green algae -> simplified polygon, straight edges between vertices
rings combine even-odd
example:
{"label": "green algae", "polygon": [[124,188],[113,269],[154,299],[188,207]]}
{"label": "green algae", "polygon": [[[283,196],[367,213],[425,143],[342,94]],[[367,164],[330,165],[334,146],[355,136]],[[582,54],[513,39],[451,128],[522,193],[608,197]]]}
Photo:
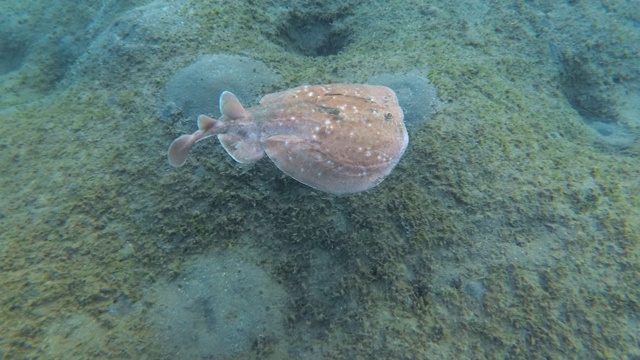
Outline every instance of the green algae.
{"label": "green algae", "polygon": [[[532,64],[526,57],[541,51],[526,30],[500,19],[501,13],[489,19],[502,29],[486,39],[468,39],[464,24],[444,27],[456,15],[448,9],[421,6],[413,19],[393,17],[384,6],[349,6],[363,18],[386,13],[384,23],[371,38],[366,26],[340,55],[314,59],[284,52],[268,40],[278,21],[239,3],[192,3],[180,15],[203,25],[182,44],[162,46],[156,61],[138,54],[139,67],[146,70],[170,58],[177,47],[184,57],[165,65],[149,82],[143,74],[109,90],[83,82],[52,97],[3,114],[1,162],[2,176],[1,261],[2,311],[1,350],[4,357],[132,357],[163,358],[145,324],[145,289],[159,278],[180,277],[186,257],[219,249],[241,251],[245,246],[264,254],[254,261],[282,281],[290,294],[288,322],[290,339],[262,340],[248,356],[278,358],[279,346],[315,352],[323,357],[446,358],[528,358],[563,357],[572,353],[585,357],[612,358],[635,355],[632,314],[638,311],[640,295],[637,285],[640,205],[638,151],[616,153],[602,147],[550,82],[557,78],[546,63]],[[370,74],[406,70],[428,63],[430,78],[448,105],[412,137],[409,150],[395,172],[373,191],[348,197],[332,197],[310,189],[281,174],[267,160],[250,167],[237,166],[214,142],[200,147],[189,166],[176,172],[167,165],[164,150],[176,133],[171,124],[163,123],[153,110],[164,80],[195,52],[249,53],[277,70],[285,79],[282,86],[321,81],[364,81]],[[115,317],[107,310],[123,292],[142,308]],[[475,298],[457,284],[469,276],[481,281],[485,297]],[[414,31],[398,31],[404,23],[420,24]],[[409,4],[401,3],[394,10],[410,14]],[[378,40],[384,37],[398,39],[389,45]],[[436,14],[424,21],[419,14]]]}

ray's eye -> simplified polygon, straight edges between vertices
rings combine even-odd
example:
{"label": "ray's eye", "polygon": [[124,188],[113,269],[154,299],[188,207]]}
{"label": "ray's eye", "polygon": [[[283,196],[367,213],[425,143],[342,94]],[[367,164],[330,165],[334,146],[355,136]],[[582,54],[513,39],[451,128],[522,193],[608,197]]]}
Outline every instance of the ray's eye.
{"label": "ray's eye", "polygon": [[393,115],[391,113],[387,112],[384,116],[385,120],[387,120],[387,121],[392,119],[393,117]]}

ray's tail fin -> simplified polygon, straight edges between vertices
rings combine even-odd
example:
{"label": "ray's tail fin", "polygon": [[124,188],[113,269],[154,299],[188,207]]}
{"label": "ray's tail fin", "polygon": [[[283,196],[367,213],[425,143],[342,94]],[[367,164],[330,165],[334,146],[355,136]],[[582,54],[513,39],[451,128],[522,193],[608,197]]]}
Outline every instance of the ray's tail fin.
{"label": "ray's tail fin", "polygon": [[174,140],[169,147],[168,152],[168,159],[171,165],[175,167],[180,167],[185,163],[190,150],[195,143],[211,136],[218,134],[223,125],[221,121],[212,118],[205,115],[200,115],[198,118],[198,130],[194,133],[190,135],[183,135]]}

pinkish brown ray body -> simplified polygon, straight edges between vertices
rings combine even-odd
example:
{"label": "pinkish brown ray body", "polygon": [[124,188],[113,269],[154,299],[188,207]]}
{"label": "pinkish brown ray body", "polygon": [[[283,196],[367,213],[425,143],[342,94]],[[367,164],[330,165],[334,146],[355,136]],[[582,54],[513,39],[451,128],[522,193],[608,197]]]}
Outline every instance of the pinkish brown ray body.
{"label": "pinkish brown ray body", "polygon": [[195,142],[216,134],[226,151],[236,160],[242,163],[258,161],[266,153],[276,166],[295,179],[314,188],[334,194],[353,193],[370,189],[381,182],[398,163],[408,144],[408,136],[403,120],[403,114],[394,92],[384,86],[336,84],[304,86],[264,96],[259,105],[245,110],[235,96],[228,92],[223,92],[220,99],[222,117],[218,120],[202,115],[198,119],[199,130],[194,134],[181,136],[172,143],[169,149],[169,162],[175,166],[181,166],[185,161],[189,150]]}

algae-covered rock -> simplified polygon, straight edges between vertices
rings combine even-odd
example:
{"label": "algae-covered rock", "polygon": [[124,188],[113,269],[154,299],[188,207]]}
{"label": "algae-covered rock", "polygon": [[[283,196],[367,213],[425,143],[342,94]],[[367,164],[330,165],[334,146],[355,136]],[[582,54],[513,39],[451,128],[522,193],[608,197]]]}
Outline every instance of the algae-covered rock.
{"label": "algae-covered rock", "polygon": [[[88,27],[93,31],[97,28],[104,28],[89,44],[84,54],[79,59],[73,70],[74,76],[87,77],[99,81],[103,84],[118,84],[127,83],[140,74],[144,74],[147,82],[157,76],[157,72],[149,72],[149,67],[154,65],[158,58],[166,58],[178,52],[180,42],[176,40],[194,31],[194,23],[184,20],[181,9],[185,5],[176,1],[153,1],[145,5],[133,8],[120,14],[112,20],[109,16]],[[156,71],[162,67],[155,65]]]}

